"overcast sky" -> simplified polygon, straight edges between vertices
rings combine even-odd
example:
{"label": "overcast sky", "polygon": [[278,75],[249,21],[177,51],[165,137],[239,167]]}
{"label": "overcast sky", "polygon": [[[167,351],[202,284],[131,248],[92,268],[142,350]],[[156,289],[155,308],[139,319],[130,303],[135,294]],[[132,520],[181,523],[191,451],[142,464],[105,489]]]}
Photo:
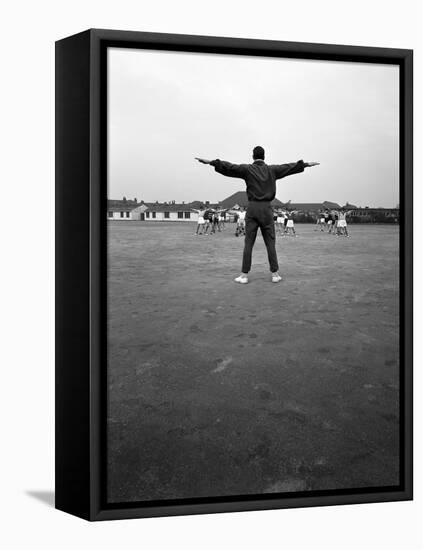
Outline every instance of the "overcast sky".
{"label": "overcast sky", "polygon": [[243,181],[218,175],[211,166],[198,164],[193,157],[218,158],[237,163],[251,162],[251,151],[256,144],[265,147],[267,163],[276,164],[300,160],[322,162],[320,166],[278,181],[277,196],[281,201],[306,202],[334,201],[344,205],[347,201],[358,206],[393,207],[399,202],[399,70],[397,66],[171,52],[112,48],[108,54],[108,123],[109,198],[135,198],[146,201],[218,201],[246,187]]}

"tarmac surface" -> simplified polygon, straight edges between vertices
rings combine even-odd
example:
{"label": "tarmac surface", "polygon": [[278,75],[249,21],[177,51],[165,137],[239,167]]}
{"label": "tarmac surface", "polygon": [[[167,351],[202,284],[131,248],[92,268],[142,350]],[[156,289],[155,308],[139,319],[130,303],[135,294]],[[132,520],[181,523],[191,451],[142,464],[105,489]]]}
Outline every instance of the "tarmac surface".
{"label": "tarmac surface", "polygon": [[314,225],[297,225],[298,237],[278,237],[277,246],[283,283],[273,284],[270,280],[266,252],[260,233],[255,246],[249,285],[239,285],[232,281],[240,272],[243,238],[234,237],[234,224],[229,224],[224,232],[209,236],[194,236],[196,226],[188,222],[128,222],[109,222],[108,315],[108,502],[117,502],[391,486],[399,484],[399,228],[393,225],[349,225],[351,239],[314,231]]}

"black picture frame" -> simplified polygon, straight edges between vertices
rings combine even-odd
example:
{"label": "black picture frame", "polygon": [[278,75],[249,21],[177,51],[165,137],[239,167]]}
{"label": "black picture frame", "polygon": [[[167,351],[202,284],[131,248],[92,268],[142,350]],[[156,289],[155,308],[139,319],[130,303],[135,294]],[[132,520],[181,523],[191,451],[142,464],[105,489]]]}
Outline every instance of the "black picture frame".
{"label": "black picture frame", "polygon": [[[56,42],[56,434],[56,508],[88,520],[99,520],[331,505],[408,500],[412,499],[412,343],[412,292],[413,108],[413,50],[197,36],[92,29]],[[106,52],[109,47],[180,51],[322,60],[347,61],[398,65],[400,70],[400,256],[401,328],[400,422],[401,438],[401,481],[399,486],[351,490],[210,498],[111,505],[105,499],[106,452],[105,359],[106,337],[106,209],[107,205],[106,92]],[[77,216],[72,205],[78,205]]]}

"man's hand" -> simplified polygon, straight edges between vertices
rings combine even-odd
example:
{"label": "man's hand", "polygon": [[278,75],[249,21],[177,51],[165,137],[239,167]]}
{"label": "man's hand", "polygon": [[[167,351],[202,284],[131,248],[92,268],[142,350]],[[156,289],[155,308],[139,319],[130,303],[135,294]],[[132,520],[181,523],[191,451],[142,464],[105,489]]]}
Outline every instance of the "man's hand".
{"label": "man's hand", "polygon": [[304,164],[308,167],[311,167],[316,166],[321,164],[318,162],[308,162]]}
{"label": "man's hand", "polygon": [[196,157],[195,158],[196,160],[203,164],[210,164],[211,162],[212,161]]}

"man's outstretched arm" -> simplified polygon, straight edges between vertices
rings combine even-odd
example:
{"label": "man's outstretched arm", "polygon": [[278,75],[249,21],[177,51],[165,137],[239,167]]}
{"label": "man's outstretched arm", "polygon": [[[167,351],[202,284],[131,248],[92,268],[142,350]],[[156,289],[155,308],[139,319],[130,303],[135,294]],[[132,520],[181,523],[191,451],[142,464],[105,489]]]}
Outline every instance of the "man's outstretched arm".
{"label": "man's outstretched arm", "polygon": [[203,164],[211,164],[212,161],[210,160],[205,159],[201,158],[195,157],[195,161],[196,160],[199,162]]}
{"label": "man's outstretched arm", "polygon": [[280,165],[272,165],[271,167],[274,172],[276,179],[280,179],[294,174],[303,172],[305,168],[315,166],[321,164],[317,162],[305,162],[302,160],[293,163],[289,163]]}
{"label": "man's outstretched arm", "polygon": [[245,177],[245,165],[239,165],[217,159],[215,160],[209,160],[201,158],[196,158],[200,163],[207,164],[214,166],[216,172],[228,177],[243,178]]}

